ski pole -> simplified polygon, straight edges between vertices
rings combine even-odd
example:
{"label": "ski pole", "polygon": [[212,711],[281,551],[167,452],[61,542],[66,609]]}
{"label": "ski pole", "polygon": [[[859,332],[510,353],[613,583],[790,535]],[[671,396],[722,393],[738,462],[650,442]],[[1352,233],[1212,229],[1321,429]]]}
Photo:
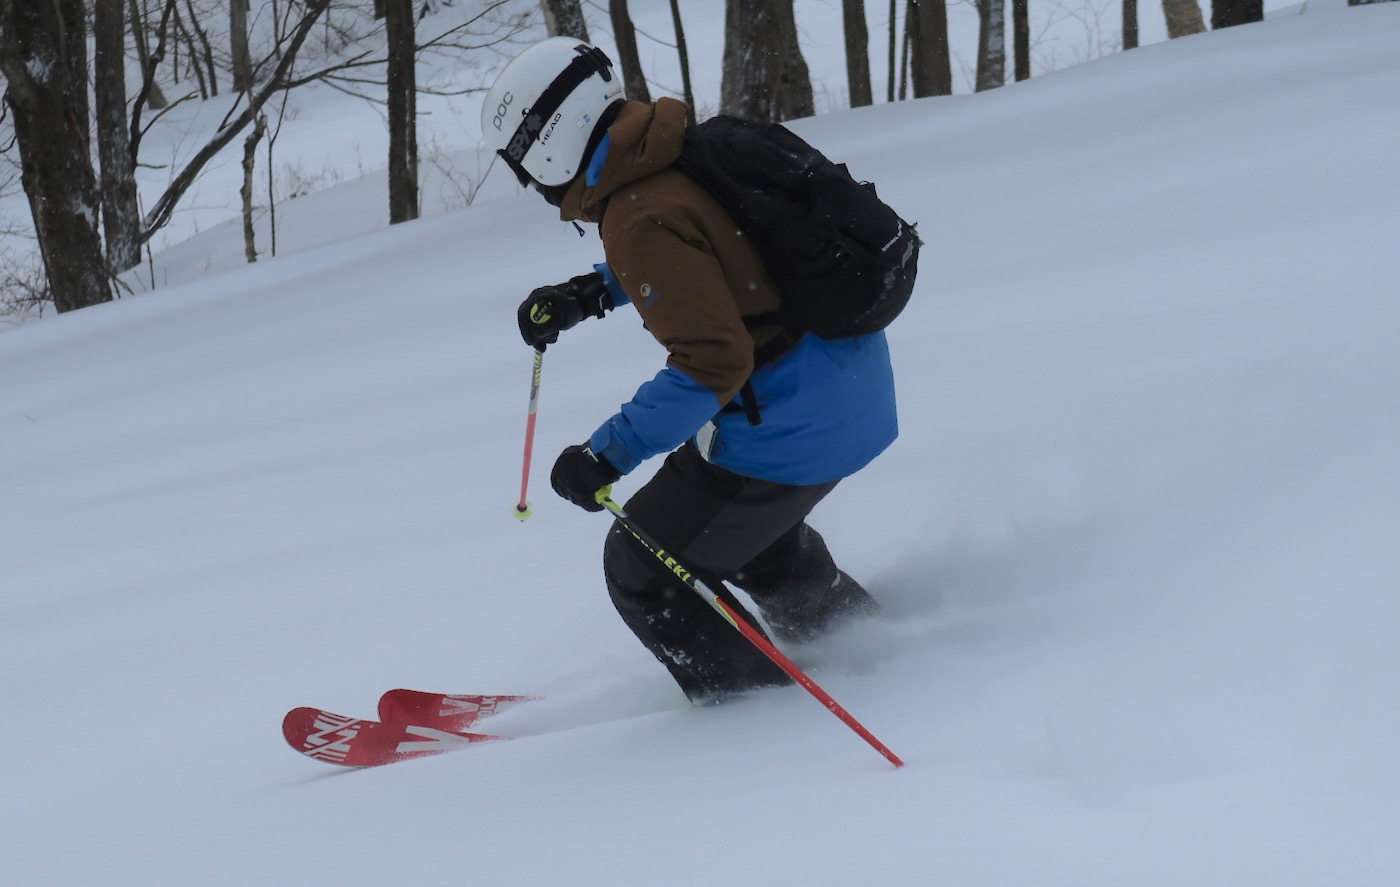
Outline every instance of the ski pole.
{"label": "ski pole", "polygon": [[723,600],[719,595],[657,543],[636,524],[621,506],[611,499],[611,485],[597,491],[596,498],[637,540],[642,546],[688,587],[699,595],[728,622],[795,681],[897,768],[903,766],[903,761],[851,715],[825,691]]}
{"label": "ski pole", "polygon": [[529,406],[525,437],[520,498],[515,507],[515,516],[522,521],[530,517],[533,513],[527,496],[536,424],[544,347],[542,344],[535,348]]}

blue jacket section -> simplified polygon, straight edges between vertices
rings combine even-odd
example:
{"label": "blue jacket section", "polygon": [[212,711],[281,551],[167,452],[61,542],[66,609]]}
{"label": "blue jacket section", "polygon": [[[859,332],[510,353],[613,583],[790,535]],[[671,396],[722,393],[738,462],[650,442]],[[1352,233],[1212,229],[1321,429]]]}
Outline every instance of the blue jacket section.
{"label": "blue jacket section", "polygon": [[603,455],[619,472],[628,473],[647,458],[675,449],[691,437],[715,414],[718,407],[714,393],[679,370],[668,367],[638,389],[633,398],[591,436],[590,447],[594,453]]}
{"label": "blue jacket section", "polygon": [[594,270],[602,274],[605,288],[614,301],[614,307],[630,304],[630,298],[607,263],[594,264]]}
{"label": "blue jacket section", "polygon": [[881,332],[854,339],[826,340],[808,334],[782,359],[758,369],[750,378],[763,422],[752,427],[738,402],[720,412],[714,419],[717,430],[708,455],[709,461],[743,475],[786,484],[805,485],[836,481],[861,469],[893,443],[898,433],[893,373],[885,334]]}
{"label": "blue jacket section", "polygon": [[586,170],[585,177],[585,185],[591,189],[599,184],[602,167],[606,159],[610,144],[610,135],[605,133],[594,153]]}
{"label": "blue jacket section", "polygon": [[[625,475],[651,456],[669,452],[693,437],[710,462],[742,475],[785,484],[810,485],[840,480],[865,466],[891,444],[898,434],[893,376],[885,334],[877,333],[857,339],[827,340],[808,335],[780,359],[757,370],[749,379],[761,412],[762,424],[751,426],[738,399],[721,408],[711,391],[680,371],[669,367],[641,386],[634,397],[592,435],[590,445]],[[599,265],[607,283],[610,272]]]}

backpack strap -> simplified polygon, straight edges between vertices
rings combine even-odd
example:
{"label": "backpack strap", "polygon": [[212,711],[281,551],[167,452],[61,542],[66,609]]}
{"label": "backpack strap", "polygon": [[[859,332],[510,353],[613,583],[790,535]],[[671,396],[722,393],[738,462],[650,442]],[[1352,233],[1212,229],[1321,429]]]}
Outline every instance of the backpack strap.
{"label": "backpack strap", "polygon": [[758,406],[751,382],[746,380],[738,396],[750,426],[757,426],[762,424],[761,413]]}
{"label": "backpack strap", "polygon": [[[755,369],[768,364],[787,351],[796,343],[797,337],[785,329],[765,344],[755,349],[754,360]],[[738,397],[750,426],[757,426],[762,424],[761,412],[750,380],[746,380],[739,393]],[[777,318],[776,311],[765,314],[746,317],[745,322],[751,326],[773,322],[762,318]],[[759,317],[759,323],[752,322]]]}
{"label": "backpack strap", "polygon": [[796,343],[799,337],[790,331],[784,328],[765,344],[756,348],[754,354],[754,369],[767,365],[792,348]]}
{"label": "backpack strap", "polygon": [[779,310],[774,310],[745,315],[742,318],[746,328],[751,329],[766,325],[776,325],[780,326],[784,325],[784,320],[783,316]]}

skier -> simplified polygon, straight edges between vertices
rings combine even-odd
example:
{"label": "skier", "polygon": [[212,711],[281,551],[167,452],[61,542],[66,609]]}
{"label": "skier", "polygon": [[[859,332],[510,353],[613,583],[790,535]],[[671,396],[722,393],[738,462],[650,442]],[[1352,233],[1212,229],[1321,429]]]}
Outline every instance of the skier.
{"label": "skier", "polygon": [[[482,112],[482,134],[526,186],[536,189],[567,221],[597,223],[606,262],[565,283],[537,288],[520,306],[517,319],[524,342],[541,349],[582,320],[630,303],[668,355],[665,367],[584,442],[565,448],[552,468],[551,483],[557,494],[588,511],[601,511],[596,493],[653,456],[670,453],[653,477],[624,506],[630,517],[754,625],[759,625],[717,580],[726,580],[749,595],[778,641],[800,643],[818,637],[848,617],[876,610],[876,602],[859,583],[836,566],[825,543],[805,518],[832,489],[887,448],[897,435],[893,374],[884,333],[832,340],[789,333],[771,317],[780,300],[757,252],[722,206],[672,165],[682,152],[686,106],[667,97],[650,104],[628,100],[607,55],[575,38],[555,37],[530,47],[509,64],[486,95]],[[791,683],[787,675],[674,576],[617,522],[604,543],[605,584],[622,619],[696,704],[712,702],[762,687]]]}

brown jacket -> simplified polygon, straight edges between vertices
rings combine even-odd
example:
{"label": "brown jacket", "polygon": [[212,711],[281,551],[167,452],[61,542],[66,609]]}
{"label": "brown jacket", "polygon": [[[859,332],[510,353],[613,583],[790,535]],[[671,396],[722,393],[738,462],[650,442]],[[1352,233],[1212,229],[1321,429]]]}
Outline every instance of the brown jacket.
{"label": "brown jacket", "polygon": [[751,243],[724,209],[688,177],[669,167],[680,155],[685,130],[685,105],[663,97],[653,105],[628,101],[609,130],[609,147],[595,188],[587,188],[584,175],[574,182],[561,202],[561,219],[598,222],[607,262],[653,336],[669,351],[668,364],[713,391],[721,407],[737,394],[753,370],[754,350],[780,334],[777,327],[746,328],[742,316],[777,310],[779,298]]}

